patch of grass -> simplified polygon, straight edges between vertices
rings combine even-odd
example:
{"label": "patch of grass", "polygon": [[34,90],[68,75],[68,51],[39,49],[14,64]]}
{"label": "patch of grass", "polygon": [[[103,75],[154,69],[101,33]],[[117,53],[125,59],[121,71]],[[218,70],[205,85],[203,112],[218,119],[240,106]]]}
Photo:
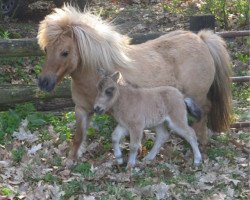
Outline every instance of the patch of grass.
{"label": "patch of grass", "polygon": [[24,167],[23,172],[23,180],[27,182],[29,182],[33,184],[34,183],[36,183],[41,180],[41,173],[40,169],[39,171],[33,167],[37,165],[37,163],[33,162],[31,163],[29,163]]}
{"label": "patch of grass", "polygon": [[0,189],[0,194],[4,195],[5,196],[11,195],[16,193],[9,188],[7,187],[3,187],[1,188]]}
{"label": "patch of grass", "polygon": [[217,156],[218,157],[224,157],[230,159],[234,158],[236,154],[236,152],[231,149],[223,147],[217,148],[219,147],[211,147],[213,148],[209,148],[207,151],[207,154],[209,158],[210,159],[215,160]]}
{"label": "patch of grass", "polygon": [[221,134],[214,136],[212,136],[213,139],[219,143],[226,144],[228,144],[231,139],[232,138],[230,133],[221,133]]}
{"label": "patch of grass", "polygon": [[[13,110],[10,110],[6,112],[0,112],[0,144],[4,144],[11,139],[11,135],[18,127],[21,121],[21,117],[20,116],[17,112]],[[8,139],[6,138],[7,136],[8,138]]]}
{"label": "patch of grass", "polygon": [[26,151],[25,148],[21,146],[22,147],[19,147],[15,149],[14,148],[11,152],[13,161],[17,163],[18,163],[23,159],[21,158],[25,155]]}
{"label": "patch of grass", "polygon": [[85,163],[81,163],[75,166],[73,170],[73,172],[78,173],[79,173],[84,176],[89,177],[89,176],[93,176],[94,174],[91,170],[91,164],[90,164],[86,162]]}
{"label": "patch of grass", "polygon": [[70,181],[66,183],[65,182],[62,186],[62,189],[65,193],[62,198],[63,199],[69,199],[71,196],[79,194],[83,189],[83,183],[79,181],[75,180],[71,180],[73,181]]}
{"label": "patch of grass", "polygon": [[250,141],[250,132],[242,132],[241,134],[240,132],[239,139],[248,141],[249,139]]}
{"label": "patch of grass", "polygon": [[110,141],[111,135],[114,129],[117,124],[113,118],[111,116],[107,115],[94,115],[92,118],[93,123],[94,127],[98,130],[98,134],[99,136],[103,136],[104,138],[105,139]]}
{"label": "patch of grass", "polygon": [[154,144],[154,141],[152,139],[148,139],[144,144],[144,146],[145,146],[147,150],[151,150]]}
{"label": "patch of grass", "polygon": [[71,135],[72,131],[68,126],[69,123],[75,122],[75,116],[74,112],[67,112],[62,116],[60,117],[52,115],[49,115],[47,119],[48,123],[49,123],[54,126],[54,130],[59,133],[60,133],[60,139],[63,140],[67,140],[71,139]]}
{"label": "patch of grass", "polygon": [[110,196],[111,194],[113,198],[118,199],[129,199],[127,200],[133,199],[133,195],[132,192],[128,191],[122,186],[118,186],[110,184],[109,184],[107,188],[107,190]]}
{"label": "patch of grass", "polygon": [[42,179],[46,182],[52,184],[58,182],[60,182],[60,180],[56,175],[55,177],[52,173],[48,172],[47,175],[46,173]]}
{"label": "patch of grass", "polygon": [[42,142],[51,140],[52,138],[52,137],[49,132],[48,130],[41,130],[41,134],[40,132],[39,137]]}

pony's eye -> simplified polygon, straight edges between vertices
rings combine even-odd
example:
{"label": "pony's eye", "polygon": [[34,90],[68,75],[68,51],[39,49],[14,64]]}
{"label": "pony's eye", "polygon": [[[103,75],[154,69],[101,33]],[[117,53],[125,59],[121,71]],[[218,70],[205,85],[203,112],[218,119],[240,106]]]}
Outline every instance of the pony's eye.
{"label": "pony's eye", "polygon": [[61,53],[61,56],[66,57],[68,56],[69,52],[67,51],[65,51]]}
{"label": "pony's eye", "polygon": [[105,90],[105,94],[110,97],[112,97],[114,89],[116,88],[113,87],[111,87]]}

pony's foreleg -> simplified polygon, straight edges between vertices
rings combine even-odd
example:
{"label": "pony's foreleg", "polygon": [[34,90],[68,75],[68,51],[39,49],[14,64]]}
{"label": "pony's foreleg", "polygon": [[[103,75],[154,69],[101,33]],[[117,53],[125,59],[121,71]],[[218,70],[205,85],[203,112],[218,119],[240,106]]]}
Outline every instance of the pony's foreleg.
{"label": "pony's foreleg", "polygon": [[161,147],[162,147],[162,146],[168,139],[170,135],[170,134],[166,129],[164,126],[163,122],[162,124],[158,125],[155,129],[156,133],[156,137],[155,142],[153,147],[146,157],[142,160],[146,161],[150,161],[154,159],[159,152]]}
{"label": "pony's foreleg", "polygon": [[86,151],[86,132],[89,125],[89,117],[87,112],[82,108],[78,106],[75,107],[76,125],[76,130],[75,134],[73,138],[72,148],[70,154],[70,158],[74,160],[82,156]]}
{"label": "pony's foreleg", "polygon": [[115,158],[117,162],[119,165],[123,164],[122,152],[121,151],[120,146],[120,142],[121,138],[128,134],[128,131],[124,128],[119,125],[117,125],[113,133],[112,134],[112,139],[113,147]]}
{"label": "pony's foreleg", "polygon": [[135,127],[134,128],[129,130],[130,134],[130,143],[129,148],[130,146],[130,152],[127,166],[128,168],[133,167],[135,166],[136,162],[136,158],[139,150],[141,146],[141,142],[143,134],[143,128]]}

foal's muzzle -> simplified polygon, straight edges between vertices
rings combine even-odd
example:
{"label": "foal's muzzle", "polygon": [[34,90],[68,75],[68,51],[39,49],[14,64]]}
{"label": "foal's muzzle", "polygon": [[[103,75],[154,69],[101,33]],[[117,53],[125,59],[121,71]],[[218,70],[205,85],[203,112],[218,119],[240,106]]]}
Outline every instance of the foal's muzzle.
{"label": "foal's muzzle", "polygon": [[38,79],[38,85],[40,89],[44,91],[49,92],[53,90],[56,84],[57,78],[55,75],[48,75],[46,76],[40,76]]}
{"label": "foal's muzzle", "polygon": [[95,106],[94,108],[94,112],[98,114],[103,114],[104,113],[104,109],[99,106]]}

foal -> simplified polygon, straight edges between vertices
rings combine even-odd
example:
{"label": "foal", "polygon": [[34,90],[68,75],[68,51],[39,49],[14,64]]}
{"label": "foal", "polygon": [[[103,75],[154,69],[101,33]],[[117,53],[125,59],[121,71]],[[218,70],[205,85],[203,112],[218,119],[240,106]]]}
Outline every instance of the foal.
{"label": "foal", "polygon": [[140,147],[144,128],[155,127],[156,133],[156,140],[152,149],[144,159],[145,160],[153,160],[159,151],[161,147],[169,137],[169,134],[164,126],[164,122],[167,122],[168,126],[187,141],[191,145],[194,155],[194,164],[199,165],[202,160],[197,141],[196,135],[193,129],[188,126],[186,106],[191,114],[197,118],[201,118],[201,111],[191,98],[184,98],[180,91],[173,87],[167,86],[153,88],[149,89],[143,88],[136,88],[123,81],[120,72],[116,72],[110,76],[103,77],[98,84],[98,94],[95,101],[94,107],[94,111],[99,114],[102,114],[109,110],[118,123],[118,125],[112,135],[112,139],[115,157],[119,165],[123,163],[122,154],[119,144],[121,137],[130,134],[130,152],[128,162],[128,167],[135,167],[137,154]]}

